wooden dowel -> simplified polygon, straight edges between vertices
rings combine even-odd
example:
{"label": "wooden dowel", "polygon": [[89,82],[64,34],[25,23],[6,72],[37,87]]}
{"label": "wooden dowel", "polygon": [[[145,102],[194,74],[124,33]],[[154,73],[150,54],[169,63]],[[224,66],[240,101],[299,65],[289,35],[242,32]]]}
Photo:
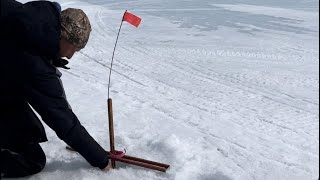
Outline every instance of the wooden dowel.
{"label": "wooden dowel", "polygon": [[[146,168],[151,169],[157,170],[162,172],[166,172],[166,170],[171,166],[169,165],[160,163],[143,159],[130,156],[125,155],[124,157],[120,158],[115,158],[111,161],[119,161],[121,162],[130,164]],[[74,149],[69,146],[66,146],[66,150],[67,149],[71,151],[75,151]],[[110,155],[110,152],[108,152],[108,155]]]}
{"label": "wooden dowel", "polygon": [[[153,165],[166,168],[166,169],[170,167],[170,165],[157,162],[148,160],[135,157],[126,155],[124,155],[121,159],[134,160],[132,161],[141,162],[147,164]],[[108,152],[108,155],[110,155],[110,152]],[[121,158],[117,158],[119,159]]]}
{"label": "wooden dowel", "polygon": [[[114,132],[113,117],[112,100],[110,97],[108,100],[108,110],[109,126],[109,130],[110,146],[110,152],[113,153],[115,152],[114,137]],[[115,161],[113,160],[111,160],[112,166],[112,168],[115,168],[116,166]]]}
{"label": "wooden dowel", "polygon": [[120,158],[115,158],[116,161],[119,161],[125,163],[134,165],[146,168],[155,170],[163,172],[166,172],[166,168],[164,167],[162,167],[154,165],[141,162],[128,159]]}
{"label": "wooden dowel", "polygon": [[157,162],[144,159],[139,158],[126,155],[122,158],[125,159],[127,159],[136,161],[145,163],[154,165],[166,168],[166,169],[170,167],[170,165]]}

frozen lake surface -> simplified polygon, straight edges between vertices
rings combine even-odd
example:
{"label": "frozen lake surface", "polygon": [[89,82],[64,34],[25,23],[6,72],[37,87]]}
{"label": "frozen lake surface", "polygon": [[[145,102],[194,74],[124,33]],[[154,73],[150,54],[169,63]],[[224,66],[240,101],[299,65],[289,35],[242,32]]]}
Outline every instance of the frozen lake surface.
{"label": "frozen lake surface", "polygon": [[260,0],[200,0],[91,0],[85,1],[57,0],[64,8],[74,7],[83,9],[90,18],[93,30],[87,47],[73,57],[70,63],[71,70],[62,70],[64,84],[67,96],[73,109],[84,126],[106,150],[109,150],[107,107],[107,80],[114,43],[123,13],[126,9],[142,18],[142,25],[137,29],[125,23],[120,36],[116,53],[111,86],[111,95],[114,105],[115,133],[116,149],[126,148],[128,154],[170,164],[172,168],[166,173],[159,173],[123,164],[117,169],[107,173],[91,167],[82,157],[64,150],[65,144],[59,140],[53,131],[46,127],[49,141],[42,144],[47,157],[47,165],[43,172],[26,179],[56,179],[147,180],[151,179],[160,180],[168,179],[173,180],[316,180],[319,175],[319,2],[314,0],[271,0],[267,2]]}

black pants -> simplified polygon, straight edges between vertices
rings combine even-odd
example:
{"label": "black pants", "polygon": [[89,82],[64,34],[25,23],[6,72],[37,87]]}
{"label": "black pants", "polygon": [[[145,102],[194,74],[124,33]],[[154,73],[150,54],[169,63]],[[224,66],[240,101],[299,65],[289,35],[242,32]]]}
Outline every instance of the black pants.
{"label": "black pants", "polygon": [[34,144],[20,145],[18,146],[1,148],[1,177],[13,177],[11,178],[23,177],[35,174],[41,171],[44,167],[46,163],[46,157],[41,147],[38,143],[32,143]]}

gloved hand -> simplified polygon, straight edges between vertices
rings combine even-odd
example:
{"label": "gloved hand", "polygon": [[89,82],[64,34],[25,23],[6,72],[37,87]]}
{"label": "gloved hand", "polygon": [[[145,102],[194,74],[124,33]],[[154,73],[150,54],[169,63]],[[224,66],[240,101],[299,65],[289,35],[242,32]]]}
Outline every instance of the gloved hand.
{"label": "gloved hand", "polygon": [[103,169],[101,170],[105,171],[109,171],[112,170],[112,166],[110,162],[109,162],[107,166]]}
{"label": "gloved hand", "polygon": [[[112,169],[112,164],[109,162],[107,166],[104,168],[100,170],[105,171],[107,171],[105,172],[112,170],[113,168]],[[66,149],[73,152],[77,152],[70,146],[66,146]]]}

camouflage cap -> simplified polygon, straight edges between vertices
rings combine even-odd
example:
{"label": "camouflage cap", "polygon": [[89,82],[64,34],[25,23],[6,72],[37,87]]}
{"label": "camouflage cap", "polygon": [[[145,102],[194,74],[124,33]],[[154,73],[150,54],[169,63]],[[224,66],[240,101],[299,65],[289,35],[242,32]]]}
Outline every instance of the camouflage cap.
{"label": "camouflage cap", "polygon": [[72,44],[81,49],[85,47],[89,38],[91,30],[91,26],[89,20],[87,16],[81,9],[69,8],[64,10],[61,13],[61,36],[65,38]]}

